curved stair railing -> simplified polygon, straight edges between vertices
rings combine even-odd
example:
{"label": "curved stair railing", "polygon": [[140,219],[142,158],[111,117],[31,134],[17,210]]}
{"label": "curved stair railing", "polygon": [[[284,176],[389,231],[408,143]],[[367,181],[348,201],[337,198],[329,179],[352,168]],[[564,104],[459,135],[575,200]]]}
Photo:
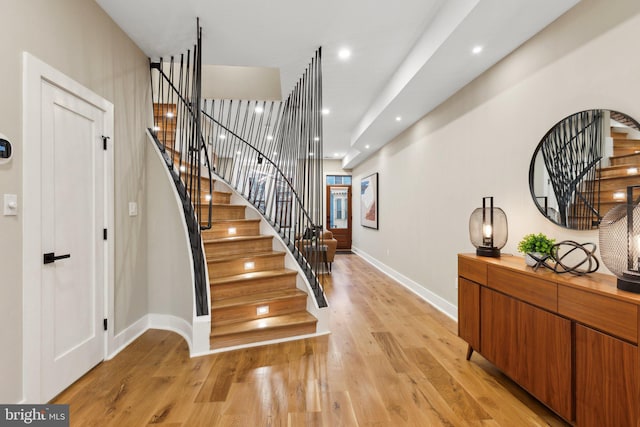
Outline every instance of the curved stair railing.
{"label": "curved stair railing", "polygon": [[317,273],[324,267],[323,256],[322,212],[323,208],[321,64],[321,53],[320,48],[286,101],[203,100],[202,116],[203,132],[214,167],[215,174],[233,188],[255,207],[276,230],[296,259],[309,280],[319,307],[326,307],[322,283],[322,275]]}
{"label": "curved stair railing", "polygon": [[[226,182],[261,212],[279,234],[305,273],[319,308],[327,306],[319,271],[323,267],[322,246],[322,116],[320,49],[286,101],[282,102],[230,101],[201,101],[201,29],[198,24],[196,45],[185,53],[167,60],[150,61],[152,100],[154,108],[154,126],[150,131],[163,155],[181,199],[190,238],[194,267],[197,316],[208,315],[206,260],[202,247],[201,229],[211,228],[213,215],[214,174]],[[273,130],[273,136],[262,123],[262,118],[251,118],[251,113],[260,115],[260,108],[268,113]],[[236,105],[240,106],[246,120],[237,115],[232,123],[229,114]],[[276,147],[273,152],[265,151],[268,147]],[[274,144],[262,144],[274,140]],[[202,199],[200,194],[210,195]]]}
{"label": "curved stair railing", "polygon": [[579,229],[592,229],[601,219],[600,210],[599,183],[595,166],[602,160],[602,110],[590,110],[577,113],[563,120],[560,125],[555,125],[543,139],[542,152],[544,160],[554,192],[557,198],[560,224],[564,226]]}
{"label": "curved stair railing", "polygon": [[[162,153],[181,200],[190,239],[195,279],[196,312],[198,316],[208,315],[209,311],[207,295],[206,260],[202,248],[202,242],[200,230],[211,226],[211,204],[202,201],[200,197],[202,189],[209,189],[209,195],[213,190],[213,182],[208,172],[211,166],[200,130],[201,114],[199,106],[201,97],[201,29],[198,24],[196,45],[178,58],[171,57],[167,62],[161,58],[156,62],[150,61],[151,83],[151,90],[154,113],[154,126],[150,131]],[[204,221],[201,214],[207,210],[210,216]],[[202,173],[203,168],[207,174]]]}

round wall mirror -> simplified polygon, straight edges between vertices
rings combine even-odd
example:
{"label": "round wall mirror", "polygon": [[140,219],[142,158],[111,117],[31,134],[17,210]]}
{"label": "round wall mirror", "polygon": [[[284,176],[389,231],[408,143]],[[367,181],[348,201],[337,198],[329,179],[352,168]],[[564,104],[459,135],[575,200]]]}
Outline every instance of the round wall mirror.
{"label": "round wall mirror", "polygon": [[530,190],[535,203],[541,213],[554,223],[567,228],[579,230],[597,229],[602,218],[611,208],[626,201],[626,187],[630,185],[640,185],[640,125],[637,121],[625,114],[609,110],[587,110],[566,117],[549,130],[537,146],[530,165],[529,182]]}

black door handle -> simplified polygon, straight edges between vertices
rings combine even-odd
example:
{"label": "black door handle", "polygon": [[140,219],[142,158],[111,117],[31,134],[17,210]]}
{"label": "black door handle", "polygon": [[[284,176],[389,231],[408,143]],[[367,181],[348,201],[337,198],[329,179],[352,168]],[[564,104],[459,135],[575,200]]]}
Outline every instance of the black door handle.
{"label": "black door handle", "polygon": [[55,256],[55,253],[45,253],[43,256],[43,263],[46,264],[52,263],[56,261],[57,260],[70,258],[70,254],[61,255],[59,256]]}

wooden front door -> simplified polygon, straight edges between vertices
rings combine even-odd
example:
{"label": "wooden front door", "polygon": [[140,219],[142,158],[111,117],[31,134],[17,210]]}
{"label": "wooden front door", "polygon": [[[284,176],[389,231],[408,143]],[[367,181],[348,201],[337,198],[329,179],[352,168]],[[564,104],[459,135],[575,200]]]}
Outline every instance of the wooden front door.
{"label": "wooden front door", "polygon": [[351,212],[352,204],[352,190],[351,185],[327,185],[326,190],[327,194],[326,199],[326,228],[333,233],[334,238],[338,241],[337,249],[351,250],[352,234],[352,216]]}

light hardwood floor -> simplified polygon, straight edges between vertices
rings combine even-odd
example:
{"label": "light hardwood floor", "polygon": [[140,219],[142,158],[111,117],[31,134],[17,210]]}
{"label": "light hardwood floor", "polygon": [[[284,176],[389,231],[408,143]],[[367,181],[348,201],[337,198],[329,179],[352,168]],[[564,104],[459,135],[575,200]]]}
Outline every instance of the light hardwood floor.
{"label": "light hardwood floor", "polygon": [[457,337],[456,323],[427,304],[355,255],[337,255],[331,276],[325,285],[331,312],[331,335],[317,338],[190,359],[186,343],[172,332],[149,330],[112,360],[99,365],[56,398],[55,403],[70,403],[71,426],[144,426],[152,423],[167,426],[430,426],[566,426],[561,420],[498,371],[476,353],[470,362],[465,360],[466,344]]}

